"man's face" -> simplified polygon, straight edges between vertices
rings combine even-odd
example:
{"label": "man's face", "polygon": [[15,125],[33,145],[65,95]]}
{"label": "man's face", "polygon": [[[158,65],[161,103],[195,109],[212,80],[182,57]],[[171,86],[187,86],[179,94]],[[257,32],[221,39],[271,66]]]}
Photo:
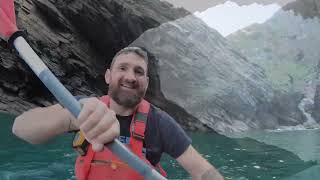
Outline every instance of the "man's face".
{"label": "man's face", "polygon": [[109,89],[108,94],[116,103],[120,105],[128,108],[132,108],[136,106],[141,101],[145,94],[148,86],[147,65],[143,58],[139,56],[134,53],[130,53],[126,54],[121,54],[117,57],[112,66],[110,71],[109,68],[105,75],[105,79],[107,84],[109,84]]}

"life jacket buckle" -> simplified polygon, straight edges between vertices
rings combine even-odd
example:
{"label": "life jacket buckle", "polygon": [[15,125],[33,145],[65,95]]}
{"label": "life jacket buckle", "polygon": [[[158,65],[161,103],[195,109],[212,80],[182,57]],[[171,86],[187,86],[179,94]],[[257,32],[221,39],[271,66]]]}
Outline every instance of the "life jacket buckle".
{"label": "life jacket buckle", "polygon": [[83,134],[80,131],[76,133],[73,141],[72,146],[81,156],[85,156],[87,152],[89,144],[89,143],[85,138]]}
{"label": "life jacket buckle", "polygon": [[144,140],[144,136],[141,135],[135,132],[132,132],[132,137],[133,137],[140,140]]}

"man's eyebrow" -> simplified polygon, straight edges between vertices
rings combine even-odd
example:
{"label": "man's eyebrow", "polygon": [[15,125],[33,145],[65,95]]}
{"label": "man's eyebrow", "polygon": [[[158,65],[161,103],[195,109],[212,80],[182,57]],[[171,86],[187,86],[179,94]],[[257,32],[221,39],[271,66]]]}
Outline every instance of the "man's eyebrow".
{"label": "man's eyebrow", "polygon": [[136,68],[135,69],[139,70],[143,70],[145,72],[146,71],[142,66],[138,65],[134,67]]}
{"label": "man's eyebrow", "polygon": [[116,66],[126,66],[130,63],[122,62],[124,63],[120,63]]}

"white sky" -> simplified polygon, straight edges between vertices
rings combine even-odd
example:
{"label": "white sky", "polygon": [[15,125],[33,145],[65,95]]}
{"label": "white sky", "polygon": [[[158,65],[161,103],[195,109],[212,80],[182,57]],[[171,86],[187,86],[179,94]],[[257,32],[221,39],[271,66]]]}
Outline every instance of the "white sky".
{"label": "white sky", "polygon": [[262,5],[255,3],[250,5],[244,6],[239,6],[233,2],[228,1],[224,3],[208,9],[202,12],[195,12],[194,14],[205,22],[211,27],[215,29],[224,36],[227,36],[232,33],[240,29],[242,29],[254,23],[263,23],[270,18],[282,7],[277,4]]}

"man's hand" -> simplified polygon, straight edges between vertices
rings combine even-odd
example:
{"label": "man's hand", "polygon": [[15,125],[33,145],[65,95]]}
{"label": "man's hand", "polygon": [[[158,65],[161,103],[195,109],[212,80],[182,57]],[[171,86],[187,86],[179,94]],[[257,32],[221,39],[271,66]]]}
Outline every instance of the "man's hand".
{"label": "man's hand", "polygon": [[116,116],[115,112],[111,110],[102,102],[96,98],[85,98],[80,100],[80,102],[82,105],[82,109],[78,117],[74,122],[74,125],[78,127],[83,133],[86,139],[92,144],[93,150],[97,152],[103,150],[105,144],[110,142],[120,135],[120,126]]}

